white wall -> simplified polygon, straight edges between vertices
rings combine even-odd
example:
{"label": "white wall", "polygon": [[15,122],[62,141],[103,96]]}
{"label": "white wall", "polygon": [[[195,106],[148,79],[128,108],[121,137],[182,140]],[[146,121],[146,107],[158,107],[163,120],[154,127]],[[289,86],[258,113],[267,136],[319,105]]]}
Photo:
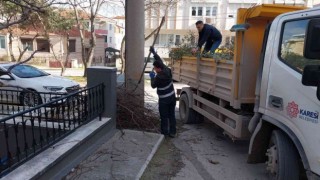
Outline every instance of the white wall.
{"label": "white wall", "polygon": [[125,19],[113,19],[116,21],[116,25],[120,27],[114,27],[117,28],[117,29],[114,34],[115,40],[115,47],[113,47],[119,50],[121,49],[121,43],[123,38],[125,34]]}
{"label": "white wall", "polygon": [[115,48],[116,46],[115,31],[114,23],[107,23],[107,29],[106,29],[108,32],[108,47],[112,47]]}

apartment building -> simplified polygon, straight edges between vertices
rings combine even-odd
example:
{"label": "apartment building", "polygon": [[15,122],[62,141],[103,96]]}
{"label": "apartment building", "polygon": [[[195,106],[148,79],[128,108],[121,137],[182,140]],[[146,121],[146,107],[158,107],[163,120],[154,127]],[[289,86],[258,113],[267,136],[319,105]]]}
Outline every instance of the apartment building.
{"label": "apartment building", "polygon": [[[196,33],[195,24],[196,21],[201,20],[206,23],[213,25],[221,31],[223,35],[223,40],[222,45],[231,40],[234,34],[229,31],[232,26],[236,23],[237,15],[237,10],[240,8],[247,8],[259,4],[287,4],[299,6],[305,6],[312,7],[313,4],[317,4],[316,0],[311,1],[297,0],[223,0],[225,1],[217,0],[183,0],[185,1],[180,1],[174,6],[168,9],[167,13],[165,11],[165,7],[161,7],[156,9],[151,9],[146,12],[145,19],[146,35],[150,34],[153,30],[159,26],[162,17],[166,13],[166,21],[160,32],[158,39],[156,40],[155,47],[160,55],[163,57],[168,57],[169,48],[181,43],[181,39],[191,31]],[[145,54],[147,55],[149,46],[152,45],[154,38],[151,38],[145,42]]]}
{"label": "apartment building", "polygon": [[115,28],[116,28],[115,33],[115,47],[113,48],[120,50],[121,48],[121,44],[125,34],[125,16],[117,16],[112,19],[116,21]]}

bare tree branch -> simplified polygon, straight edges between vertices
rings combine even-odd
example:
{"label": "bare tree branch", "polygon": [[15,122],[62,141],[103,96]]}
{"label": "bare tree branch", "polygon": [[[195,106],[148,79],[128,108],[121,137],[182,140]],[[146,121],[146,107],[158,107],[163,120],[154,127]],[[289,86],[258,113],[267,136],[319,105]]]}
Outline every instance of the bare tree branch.
{"label": "bare tree branch", "polygon": [[33,52],[30,56],[31,57],[29,57],[25,60],[17,63],[13,65],[8,68],[7,72],[10,73],[13,68],[17,66],[25,63],[29,61],[33,58],[36,53],[44,49],[39,49],[41,50],[37,50]]}
{"label": "bare tree branch", "polygon": [[23,23],[24,22],[29,18],[29,13],[30,15],[31,10],[27,10],[22,14],[20,19],[12,22],[2,23],[0,23],[0,30],[5,29],[7,29],[11,26]]}

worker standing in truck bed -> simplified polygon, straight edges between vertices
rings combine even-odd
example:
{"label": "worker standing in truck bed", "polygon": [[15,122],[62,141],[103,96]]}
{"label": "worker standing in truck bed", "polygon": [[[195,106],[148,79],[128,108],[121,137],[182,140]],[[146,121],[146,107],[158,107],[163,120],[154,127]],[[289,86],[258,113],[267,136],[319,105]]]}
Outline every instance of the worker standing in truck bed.
{"label": "worker standing in truck bed", "polygon": [[203,54],[205,54],[209,51],[212,56],[214,54],[216,49],[218,48],[222,41],[222,36],[219,30],[217,30],[214,26],[202,23],[204,22],[202,21],[197,21],[196,23],[196,27],[199,33],[198,47],[193,49],[193,53],[195,53],[200,50],[205,43]]}
{"label": "worker standing in truck bed", "polygon": [[161,133],[165,135],[173,138],[176,134],[176,123],[175,114],[176,98],[173,83],[171,69],[166,66],[163,62],[160,57],[155,51],[153,47],[150,47],[150,51],[154,56],[155,60],[153,64],[155,70],[150,72],[151,84],[152,88],[157,88],[157,92],[159,99],[159,110],[161,122]]}

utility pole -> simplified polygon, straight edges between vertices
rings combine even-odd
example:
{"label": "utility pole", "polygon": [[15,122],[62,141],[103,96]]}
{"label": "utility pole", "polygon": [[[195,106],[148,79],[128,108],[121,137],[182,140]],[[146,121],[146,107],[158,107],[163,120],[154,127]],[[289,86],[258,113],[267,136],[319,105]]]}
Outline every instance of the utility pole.
{"label": "utility pole", "polygon": [[144,102],[144,78],[139,85],[138,82],[144,66],[144,31],[145,27],[144,0],[126,0],[125,9],[125,19],[126,17],[125,26],[125,34],[126,32],[125,39],[125,80],[126,90],[129,92],[134,92],[135,97],[141,97],[141,101]]}

